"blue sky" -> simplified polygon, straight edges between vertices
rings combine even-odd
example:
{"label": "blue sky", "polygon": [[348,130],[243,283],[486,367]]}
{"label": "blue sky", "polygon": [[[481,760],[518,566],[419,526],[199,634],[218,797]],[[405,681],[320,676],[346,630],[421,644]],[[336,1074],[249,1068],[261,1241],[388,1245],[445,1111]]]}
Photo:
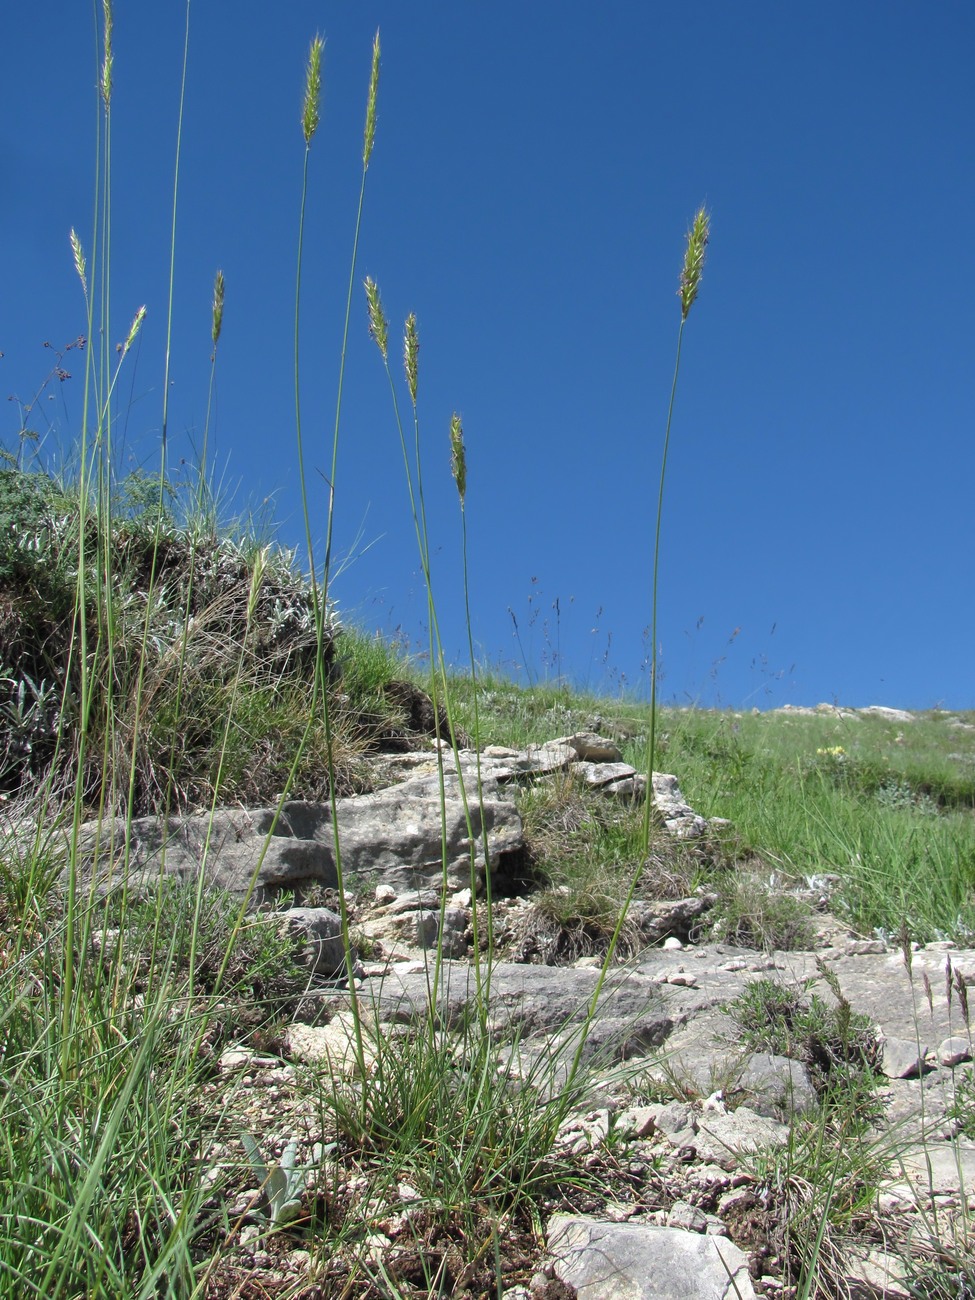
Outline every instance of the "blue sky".
{"label": "blue sky", "polygon": [[[711,210],[712,236],[701,294],[686,327],[664,508],[659,627],[663,697],[742,707],[838,700],[851,705],[974,708],[975,253],[969,233],[975,202],[975,12],[970,3],[670,4],[316,2],[214,4],[192,0],[177,223],[169,425],[170,467],[195,458],[206,418],[212,276],[221,267],[228,286],[209,445],[235,511],[269,505],[285,544],[302,541],[294,430],[293,325],[297,226],[304,147],[299,122],[303,68],[312,35],[326,36],[322,124],[312,146],[302,299],[302,412],[316,538],[321,536],[351,249],[372,35],[380,27],[383,53],[376,144],[366,189],[335,488],[335,546],[351,560],[333,590],[346,616],[424,647],[425,603],[388,386],[366,327],[362,278],[378,281],[396,340],[407,312],[416,312],[420,334],[420,419],[437,603],[449,655],[465,653],[457,500],[449,473],[448,421],[462,415],[469,458],[468,519],[474,638],[485,663],[609,690],[645,688],[654,513],[680,306],[675,296],[686,230],[699,204]],[[74,225],[90,253],[98,112],[94,5],[9,6],[0,23],[0,390],[28,400],[49,369],[51,352],[86,329],[67,238]],[[158,469],[175,143],[185,7],[116,2],[110,336],[123,339],[136,307],[147,304],[147,323],[119,379],[116,436],[121,468]],[[50,387],[32,415],[54,457],[78,437],[82,370],[72,354],[73,380]],[[16,443],[18,407],[0,407],[2,442]]]}

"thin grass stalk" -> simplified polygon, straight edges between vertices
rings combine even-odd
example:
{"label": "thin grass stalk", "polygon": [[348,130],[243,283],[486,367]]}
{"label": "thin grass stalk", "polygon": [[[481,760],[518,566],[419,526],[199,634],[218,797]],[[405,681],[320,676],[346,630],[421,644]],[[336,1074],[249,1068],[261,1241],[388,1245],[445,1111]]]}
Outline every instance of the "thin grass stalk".
{"label": "thin grass stalk", "polygon": [[[326,635],[334,524],[334,507],[345,368],[367,174],[374,146],[380,61],[380,38],[377,30],[373,44],[362,158],[362,168],[348,284],[336,397],[327,506],[325,550],[320,590],[316,580],[316,570],[311,549],[311,526],[307,488],[302,470],[299,483],[309,556],[317,644],[316,677],[320,696],[329,768],[329,796],[333,833],[333,847],[339,899],[340,927],[354,1028],[357,1064],[365,1076],[365,1050],[356,985],[338,825],[334,756],[334,738],[325,665]],[[310,59],[302,124],[307,150],[318,122],[316,69]],[[300,290],[300,256],[296,291],[296,410],[300,412],[298,392],[298,333]],[[303,188],[301,230],[304,222],[304,192]]]}
{"label": "thin grass stalk", "polygon": [[653,802],[653,764],[655,755],[657,699],[658,653],[657,624],[661,529],[666,471],[684,328],[691,308],[698,294],[710,231],[710,218],[703,206],[696,215],[687,237],[685,254],[678,292],[681,302],[681,315],[662,457],[654,541],[652,592],[650,703],[650,718],[646,761],[647,779],[642,848],[644,856],[649,852],[650,832]]}
{"label": "thin grass stalk", "polygon": [[[217,771],[213,783],[213,793],[207,830],[197,876],[190,941],[188,989],[188,1011],[194,995],[198,952],[197,943],[206,890],[208,857],[213,820],[217,809],[230,733],[235,715],[235,707],[242,678],[247,644],[265,571],[267,552],[267,547],[255,558],[251,579],[247,611],[234,680],[231,690],[218,757]],[[216,982],[216,992],[218,992],[230,958],[231,952],[257,879],[256,871],[251,886],[242,901],[237,923],[229,936],[224,956]]]}
{"label": "thin grass stalk", "polygon": [[683,318],[679,328],[674,372],[672,382],[661,467],[655,530],[651,607],[650,715],[646,757],[647,783],[644,810],[642,849],[644,857],[649,851],[653,801],[653,766],[655,755],[657,707],[658,644],[657,633],[659,563],[660,541],[665,479],[671,429],[671,424],[676,392],[684,324]]}
{"label": "thin grass stalk", "polygon": [[[126,799],[126,826],[124,856],[124,866],[127,874],[130,851],[130,831],[135,799],[135,785],[137,766],[137,741],[141,719],[147,657],[145,651],[149,639],[150,621],[156,574],[155,558],[160,544],[165,505],[168,432],[168,405],[170,381],[173,306],[174,302],[177,222],[182,134],[186,95],[190,22],[190,0],[186,0],[183,49],[177,124],[170,231],[170,251],[161,426],[159,489],[152,560],[147,595],[142,645],[136,682],[129,775]],[[171,792],[167,791],[167,811]]]}
{"label": "thin grass stalk", "polygon": [[[201,457],[198,469],[197,518],[191,531],[187,586],[183,612],[183,632],[181,640],[174,706],[174,716],[180,719],[189,640],[188,632],[192,606],[198,547],[201,527],[205,530],[204,537],[216,540],[216,523],[213,496],[208,487],[207,470],[207,446],[215,378],[216,355],[222,328],[224,310],[225,284],[222,271],[218,270],[215,275],[211,319],[211,332],[212,346],[207,408]],[[174,732],[170,748],[169,773],[175,770],[177,736]],[[167,814],[169,794],[167,790]]]}
{"label": "thin grass stalk", "polygon": [[[447,897],[446,785],[439,731],[439,683],[442,682],[444,704],[460,794],[470,841],[475,839],[466,790],[460,766],[457,740],[432,581],[429,544],[422,486],[422,470],[417,403],[418,344],[415,316],[408,317],[405,330],[405,370],[413,414],[415,466],[411,465],[396,389],[388,359],[388,326],[377,285],[370,277],[365,282],[370,332],[380,351],[391,394],[394,416],[404,462],[411,512],[427,597],[431,650],[431,693],[436,729],[441,826],[442,880],[440,920],[432,985],[428,987],[431,1012],[428,1027],[433,1041],[436,1003],[442,966],[442,936]],[[486,1015],[482,993],[480,960],[475,963],[477,1002],[483,1019]]]}
{"label": "thin grass stalk", "polygon": [[[818,1289],[819,1262],[828,1225],[829,1213],[832,1204],[839,1172],[839,1161],[835,1158],[831,1163],[830,1177],[825,1196],[825,1202],[821,1207],[817,1207],[819,1221],[809,1258],[803,1261],[797,1300],[808,1300],[814,1293],[814,1288]],[[820,1145],[822,1140],[822,1132],[819,1136]]]}
{"label": "thin grass stalk", "polygon": [[[327,617],[331,570],[334,518],[334,501],[346,359],[367,173],[373,152],[380,62],[380,40],[378,29],[374,38],[368,94],[361,176],[346,301],[334,420],[321,600],[314,601],[318,642],[317,670],[320,678],[322,711],[329,768],[329,798],[333,835],[333,847],[339,903],[340,927],[354,1028],[357,1063],[362,1078],[366,1075],[365,1048],[356,983],[339,831],[334,759],[334,741],[328,685],[325,675],[325,621]],[[306,516],[307,503],[303,494]]]}
{"label": "thin grass stalk", "polygon": [[[458,492],[461,520],[464,605],[472,690],[472,701],[474,717],[474,743],[478,807],[483,808],[483,792],[479,706],[479,688],[476,658],[473,641],[468,556],[468,541],[466,507],[467,465],[463,430],[460,416],[454,412],[450,427],[452,475]],[[488,833],[485,818],[481,816],[482,843],[485,865],[485,905],[486,911],[488,963],[485,979],[485,1009],[489,996],[494,948],[493,904]],[[480,954],[475,851],[471,836],[471,877],[473,945],[478,963]]]}
{"label": "thin grass stalk", "polygon": [[509,607],[508,612],[512,622],[514,632],[518,645],[528,685],[529,691],[533,689],[535,684],[522,640],[519,626],[517,618],[513,609]]}
{"label": "thin grass stalk", "polygon": [[187,79],[191,0],[186,0],[181,81],[177,125],[176,152],[174,170],[170,233],[170,260],[165,348],[161,434],[160,508],[164,499],[162,495],[165,472],[168,432],[168,404],[169,394],[175,271],[177,218],[182,133]]}
{"label": "thin grass stalk", "polygon": [[99,283],[100,287],[100,320],[101,324],[99,370],[103,390],[107,388],[110,365],[110,347],[111,203],[111,108],[113,61],[113,0],[102,0],[102,14],[103,54],[99,82],[99,91],[104,112],[101,120],[103,148],[102,165],[100,175],[101,190],[99,214],[101,218],[98,233],[100,237]]}
{"label": "thin grass stalk", "polygon": [[[379,349],[390,390],[395,421],[402,452],[411,512],[427,597],[430,638],[431,681],[435,681],[435,605],[433,600],[428,547],[422,508],[422,492],[419,472],[411,465],[396,387],[388,359],[388,323],[383,310],[378,287],[370,277],[365,282],[370,332]],[[428,983],[429,1015],[427,1025],[430,1051],[435,1051],[435,1013],[442,963],[442,936],[446,897],[447,862],[445,777],[442,748],[439,743],[439,713],[436,689],[431,692],[437,743],[438,782],[441,824],[441,866],[443,883],[432,986]],[[414,316],[407,319],[405,334],[405,366],[413,415],[416,456],[419,457],[419,440],[417,402],[418,380],[418,342]]]}
{"label": "thin grass stalk", "polygon": [[336,397],[331,466],[329,482],[330,498],[327,519],[325,554],[323,572],[323,598],[327,601],[331,562],[334,520],[332,506],[334,496],[337,464],[343,391],[348,338],[353,300],[366,179],[374,146],[380,62],[380,39],[378,29],[374,38],[362,160],[362,169],[343,328],[340,363]]}
{"label": "thin grass stalk", "polygon": [[218,269],[215,275],[212,307],[211,330],[212,345],[206,414],[199,470],[199,480],[197,498],[198,516],[207,520],[208,532],[215,533],[216,524],[213,494],[209,489],[208,468],[208,443],[215,393],[217,352],[223,324],[225,289],[225,280],[222,270]]}
{"label": "thin grass stalk", "polygon": [[[85,522],[89,511],[89,417],[93,405],[98,415],[94,438],[95,449],[101,442],[101,393],[107,390],[109,238],[110,225],[106,210],[110,194],[110,115],[112,64],[112,0],[102,1],[102,49],[99,44],[98,4],[95,0],[95,48],[101,104],[96,104],[94,210],[92,240],[92,280],[100,285],[102,337],[97,360],[89,343],[85,372],[79,476],[79,524],[77,576],[74,620],[80,646],[80,687],[77,770],[74,784],[72,828],[66,897],[66,933],[61,1014],[62,1042],[65,1046],[61,1061],[62,1073],[68,1069],[67,1045],[74,1002],[74,957],[78,876],[78,833],[82,818],[84,782],[83,773],[93,697],[89,666],[89,634],[86,597],[88,574]],[[94,301],[88,290],[80,242],[75,235],[70,242],[85,297],[88,339],[94,336]]]}
{"label": "thin grass stalk", "polygon": [[[186,95],[190,23],[190,0],[186,0],[183,49],[177,124],[170,231],[170,249],[164,365],[158,505],[156,514],[153,553],[147,595],[142,647],[140,655],[135,693],[132,744],[126,805],[126,822],[124,865],[127,874],[130,852],[130,831],[134,805],[137,758],[137,740],[142,712],[146,658],[145,650],[149,637],[151,612],[156,578],[156,558],[160,544],[165,505],[168,428],[168,405],[170,381],[173,306],[174,302],[177,222],[182,134]],[[167,812],[171,792],[167,792]]]}
{"label": "thin grass stalk", "polygon": [[[305,142],[298,228],[294,323],[294,386],[297,453],[300,495],[303,501],[307,500],[301,410],[300,362],[300,312],[305,220],[307,203],[308,175],[311,145],[319,123],[319,101],[321,89],[321,62],[324,40],[316,35],[310,46],[306,77],[302,119],[302,125]],[[311,582],[317,618],[317,576],[309,511],[305,510],[306,544]]]}
{"label": "thin grass stalk", "polygon": [[[440,721],[440,696],[438,676],[443,673],[445,703],[449,713],[446,683],[432,584],[429,538],[424,494],[417,397],[418,391],[418,358],[419,344],[415,315],[411,313],[406,320],[404,334],[404,361],[413,419],[414,451],[414,466],[416,478],[417,528],[421,537],[421,560],[427,596],[430,649],[430,681],[437,757],[441,822],[442,885],[440,897],[436,958],[430,1020],[431,1034],[434,1027],[438,985],[443,959],[442,947],[447,898],[448,856],[446,802],[446,783]],[[458,782],[466,802],[459,762],[455,762]],[[457,752],[453,725],[449,723],[450,737],[456,760]],[[480,994],[480,972],[478,963],[475,969],[476,983]]]}
{"label": "thin grass stalk", "polygon": [[662,461],[655,534],[652,597],[652,660],[650,690],[651,713],[647,749],[647,779],[640,861],[631,876],[626,894],[595,986],[570,1069],[566,1090],[570,1091],[578,1070],[590,1027],[595,1016],[599,999],[649,852],[650,831],[653,800],[653,764],[655,745],[657,657],[656,625],[661,521],[667,457],[680,361],[681,345],[684,327],[691,307],[696,298],[703,269],[704,254],[709,238],[709,216],[702,207],[695,218],[687,239],[678,295],[681,299],[681,318],[678,335],[675,367],[671,389]]}

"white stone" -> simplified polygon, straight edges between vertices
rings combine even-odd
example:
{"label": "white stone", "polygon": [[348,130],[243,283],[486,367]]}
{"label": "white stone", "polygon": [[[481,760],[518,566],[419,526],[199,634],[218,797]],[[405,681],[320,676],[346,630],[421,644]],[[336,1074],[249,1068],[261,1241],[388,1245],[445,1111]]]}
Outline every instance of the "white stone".
{"label": "white stone", "polygon": [[888,721],[903,723],[909,723],[915,720],[913,714],[904,710],[878,705],[872,705],[857,710],[861,715],[876,716]]}
{"label": "white stone", "polygon": [[754,1300],[755,1294],[749,1275],[747,1254],[722,1237],[632,1222],[608,1223],[580,1216],[555,1215],[548,1225],[548,1248],[553,1259],[554,1275],[575,1288],[578,1300],[694,1300]]}
{"label": "white stone", "polygon": [[947,1068],[953,1068],[964,1062],[972,1060],[972,1045],[968,1039],[960,1036],[953,1036],[944,1040],[937,1049],[937,1057],[940,1064]]}

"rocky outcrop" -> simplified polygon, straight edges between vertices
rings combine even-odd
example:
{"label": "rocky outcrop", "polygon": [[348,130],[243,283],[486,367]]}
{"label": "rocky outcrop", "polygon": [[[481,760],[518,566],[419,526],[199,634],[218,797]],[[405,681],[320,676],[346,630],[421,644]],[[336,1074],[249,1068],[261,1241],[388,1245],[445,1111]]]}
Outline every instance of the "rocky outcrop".
{"label": "rocky outcrop", "polygon": [[419,775],[374,793],[337,799],[334,824],[330,804],[288,802],[278,809],[226,810],[165,819],[135,818],[128,831],[121,820],[82,826],[78,853],[85,871],[96,871],[101,888],[127,877],[130,884],[150,886],[163,875],[191,881],[203,869],[214,885],[240,895],[250,894],[255,907],[289,891],[300,901],[311,889],[337,889],[340,883],[336,857],[336,838],[340,847],[343,888],[368,890],[387,883],[400,894],[445,881],[453,891],[484,876],[484,836],[493,868],[503,874],[508,860],[522,849],[521,822],[513,801],[485,785],[480,800],[462,792],[457,776],[446,775],[442,802],[438,776]]}
{"label": "rocky outcrop", "polygon": [[[483,752],[412,753],[386,757],[376,766],[385,788],[335,800],[335,820],[329,803],[285,802],[280,808],[228,809],[163,819],[152,817],[84,824],[79,837],[79,857],[83,870],[96,873],[102,888],[125,877],[131,885],[150,885],[163,876],[194,881],[202,868],[216,886],[251,898],[256,907],[288,891],[300,903],[310,891],[339,888],[336,841],[341,855],[342,887],[358,891],[388,886],[398,895],[431,887],[451,891],[482,886],[487,859],[497,893],[503,893],[507,880],[519,874],[524,847],[521,822],[512,794],[512,786],[562,770],[611,797],[644,798],[647,779],[625,762],[614,742],[593,733],[581,733],[522,750],[489,747]],[[723,823],[716,819],[709,823],[685,803],[675,776],[653,773],[653,803],[656,821],[677,838],[694,838]]]}
{"label": "rocky outcrop", "polygon": [[[789,1150],[790,1130],[819,1111],[821,1091],[815,1069],[785,1042],[760,1047],[745,1040],[728,1008],[758,979],[769,979],[867,1016],[877,1051],[878,1138],[888,1138],[892,1157],[876,1208],[908,1235],[928,1219],[975,1209],[975,1144],[963,1136],[953,1104],[959,1080],[971,1077],[973,1041],[957,992],[975,985],[975,952],[933,943],[906,956],[879,938],[860,939],[824,917],[816,952],[762,953],[699,938],[707,898],[634,899],[630,921],[645,947],[631,962],[602,973],[598,956],[567,966],[500,961],[476,967],[475,921],[482,937],[487,915],[481,885],[490,870],[497,914],[528,900],[502,900],[500,882],[519,873],[523,842],[513,787],[561,773],[612,799],[645,798],[646,777],[624,762],[615,742],[590,731],[520,750],[491,747],[480,754],[411,752],[382,759],[383,789],[328,805],[291,802],[281,807],[138,822],[84,826],[79,844],[80,865],[106,884],[123,876],[147,887],[165,874],[192,881],[203,871],[217,884],[265,904],[290,891],[299,906],[267,913],[267,923],[282,926],[294,944],[309,981],[276,1057],[230,1047],[219,1059],[225,1079],[245,1078],[255,1099],[266,1083],[271,1124],[303,1071],[320,1076],[324,1064],[350,1081],[375,1072],[383,1046],[432,1023],[463,1069],[463,1027],[486,1024],[500,1071],[515,1089],[537,1088],[543,1102],[568,1099],[556,1143],[572,1160],[613,1160],[632,1179],[633,1203],[604,1205],[598,1213],[553,1216],[546,1225],[546,1257],[527,1297],[691,1297],[720,1300],[771,1292],[757,1247],[749,1256],[744,1226],[767,1213],[756,1191],[755,1153]],[[717,827],[685,803],[675,776],[653,773],[654,818],[675,839],[701,838]],[[878,1250],[850,1251],[850,1278],[868,1279],[875,1295],[897,1296],[891,1263]],[[300,905],[315,892],[339,889],[335,841],[341,846],[345,897],[327,908]],[[353,954],[351,988],[339,906],[346,907],[365,955]],[[639,1188],[651,1185],[665,1196],[639,1202]]]}

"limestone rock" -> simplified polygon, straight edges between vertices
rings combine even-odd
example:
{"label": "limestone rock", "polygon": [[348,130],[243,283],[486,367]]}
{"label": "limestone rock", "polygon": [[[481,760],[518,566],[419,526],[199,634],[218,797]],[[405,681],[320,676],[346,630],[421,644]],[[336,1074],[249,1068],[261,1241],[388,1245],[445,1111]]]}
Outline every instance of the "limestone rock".
{"label": "limestone rock", "polygon": [[[286,889],[299,896],[310,887],[337,888],[332,812],[328,804],[289,802],[280,809],[227,810],[176,817],[134,819],[130,832],[127,872],[130,885],[152,885],[163,875],[193,881],[202,865],[215,885],[244,896],[249,890],[255,905]],[[374,890],[388,884],[399,894],[442,881],[441,802],[438,774],[416,776],[377,792],[337,799],[338,835],[346,884]],[[468,836],[467,817],[457,776],[447,774],[445,795],[447,880],[452,891],[470,883],[472,842],[476,872],[483,874],[482,808],[493,870],[504,872],[506,861],[522,852],[521,820],[513,801],[499,794],[495,783],[484,786],[482,801],[467,799],[474,836]],[[121,879],[127,833],[121,820],[83,825],[80,840],[82,862],[87,871],[96,870],[101,886]]]}
{"label": "limestone rock", "polygon": [[345,952],[341,934],[341,920],[337,914],[326,908],[297,907],[270,914],[269,918],[281,928],[296,945],[298,961],[314,976],[328,977],[346,969]]}
{"label": "limestone rock", "polygon": [[653,772],[653,800],[654,812],[668,830],[679,839],[688,839],[700,837],[707,831],[707,821],[692,810],[683,798],[676,775]]}
{"label": "limestone rock", "polygon": [[860,715],[875,716],[888,721],[903,723],[909,723],[915,720],[913,714],[905,710],[879,705],[871,705],[858,710]]}
{"label": "limestone rock", "polygon": [[747,1092],[750,1107],[758,1113],[771,1118],[789,1117],[814,1111],[818,1105],[818,1099],[807,1069],[803,1064],[790,1058],[766,1053],[757,1053],[749,1056],[735,1086]]}
{"label": "limestone rock", "polygon": [[944,1040],[937,1049],[937,1057],[940,1064],[948,1068],[953,1068],[964,1062],[972,1060],[972,1045],[968,1038],[957,1036],[953,1036]]}
{"label": "limestone rock", "polygon": [[648,945],[658,944],[673,935],[686,943],[712,905],[712,899],[706,895],[702,894],[675,900],[634,900],[628,916]]}
{"label": "limestone rock", "polygon": [[882,1069],[887,1078],[896,1079],[915,1078],[924,1073],[927,1068],[926,1064],[927,1048],[922,1041],[920,1045],[916,1039],[912,1041],[889,1036],[884,1043]]}
{"label": "limestone rock", "polygon": [[697,1120],[697,1135],[695,1143],[699,1157],[714,1163],[727,1170],[733,1170],[739,1165],[742,1155],[764,1149],[787,1146],[789,1134],[788,1127],[741,1105],[735,1111],[724,1113],[710,1111],[702,1114]]}
{"label": "limestone rock", "polygon": [[633,1222],[609,1223],[582,1216],[556,1215],[548,1223],[547,1243],[556,1277],[576,1289],[578,1300],[714,1300],[754,1300],[755,1294],[748,1272],[748,1257],[729,1241],[720,1237]]}
{"label": "limestone rock", "polygon": [[[497,962],[493,966],[490,985],[489,1022],[502,1039],[517,1041],[517,1056],[524,1070],[545,1053],[552,1058],[551,1081],[554,1087],[571,1060],[599,977],[599,970],[534,966]],[[662,1005],[658,988],[651,980],[635,973],[624,975],[615,972],[603,984],[581,1058],[585,1062],[617,1061],[645,1054],[665,1041],[674,1024]],[[401,1023],[412,1020],[420,1022],[429,1014],[430,980],[422,962],[393,966],[382,980],[372,983],[368,993],[381,1020]],[[469,1015],[478,991],[474,969],[467,963],[444,961],[438,988],[438,1016],[446,1028],[456,1027]]]}
{"label": "limestone rock", "polygon": [[563,741],[554,741],[539,745],[529,745],[524,752],[523,762],[525,770],[540,774],[545,774],[565,769],[578,758],[577,754],[570,744]]}
{"label": "limestone rock", "polygon": [[667,1214],[667,1227],[680,1229],[685,1232],[704,1233],[707,1229],[708,1223],[707,1216],[697,1207],[685,1201],[678,1200],[671,1207]]}
{"label": "limestone rock", "polygon": [[603,765],[621,763],[623,758],[622,752],[614,740],[588,730],[561,738],[561,743],[565,743],[573,749],[580,761]]}
{"label": "limestone rock", "polygon": [[[975,1142],[961,1138],[949,1142],[931,1142],[904,1152],[900,1159],[902,1170],[915,1197],[923,1199],[932,1195],[956,1195],[963,1191],[970,1198],[975,1188]],[[906,1186],[902,1182],[897,1187]]]}
{"label": "limestone rock", "polygon": [[594,788],[604,787],[624,781],[632,781],[638,775],[635,768],[625,762],[595,762],[586,760],[573,764],[573,771],[578,773],[586,784]]}

